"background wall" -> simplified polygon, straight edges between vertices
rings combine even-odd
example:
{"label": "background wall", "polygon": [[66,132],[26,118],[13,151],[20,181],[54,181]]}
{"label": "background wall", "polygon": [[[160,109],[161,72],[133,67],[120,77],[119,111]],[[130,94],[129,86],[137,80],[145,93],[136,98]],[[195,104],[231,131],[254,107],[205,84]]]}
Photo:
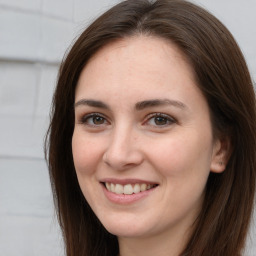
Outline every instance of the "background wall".
{"label": "background wall", "polygon": [[[48,175],[43,153],[43,141],[49,120],[48,116],[52,94],[59,64],[65,51],[72,41],[93,18],[118,1],[112,0],[0,0],[0,256],[48,256],[63,255],[62,242],[54,212]],[[256,0],[214,0],[196,0],[195,2],[202,5],[211,11],[224,22],[234,35],[241,47],[247,60],[252,75],[256,81],[256,17],[255,13],[256,5]],[[252,233],[248,243],[248,255],[256,255],[256,231],[252,224]]]}

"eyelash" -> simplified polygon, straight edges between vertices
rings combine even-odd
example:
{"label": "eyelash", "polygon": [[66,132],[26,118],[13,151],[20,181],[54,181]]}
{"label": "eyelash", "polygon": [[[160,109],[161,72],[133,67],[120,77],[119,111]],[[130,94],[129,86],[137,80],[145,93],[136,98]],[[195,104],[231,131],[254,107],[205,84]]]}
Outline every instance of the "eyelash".
{"label": "eyelash", "polygon": [[91,113],[87,115],[86,115],[81,118],[80,123],[90,126],[94,126],[98,127],[104,125],[102,124],[89,124],[89,121],[91,118],[93,123],[93,118],[98,118],[98,117],[103,119],[104,123],[105,126],[107,121],[108,122],[104,115],[103,115],[99,113]]}
{"label": "eyelash", "polygon": [[163,128],[175,123],[176,123],[176,120],[168,115],[163,113],[153,113],[149,115],[148,115],[145,123],[149,123],[150,120],[154,119],[154,122],[156,122],[156,118],[160,118],[159,117],[163,119],[166,123],[167,124],[160,125],[154,124],[156,125],[149,125],[152,126],[156,126],[160,128]]}
{"label": "eyelash", "polygon": [[[143,122],[143,125],[148,123],[150,126],[154,127],[163,128],[173,124],[176,123],[176,120],[168,115],[167,114],[159,113],[151,113],[146,117],[146,121]],[[91,113],[87,115],[86,115],[81,118],[80,123],[83,124],[93,127],[102,127],[102,125],[105,125],[109,123],[106,117],[103,115],[99,113]],[[102,118],[100,119],[104,122],[103,123],[97,124],[93,123],[89,123],[90,120],[90,118],[92,122],[94,122],[93,118]],[[162,118],[164,122],[167,122],[164,124],[156,125],[156,118]],[[153,119],[155,124],[149,124],[149,122]]]}

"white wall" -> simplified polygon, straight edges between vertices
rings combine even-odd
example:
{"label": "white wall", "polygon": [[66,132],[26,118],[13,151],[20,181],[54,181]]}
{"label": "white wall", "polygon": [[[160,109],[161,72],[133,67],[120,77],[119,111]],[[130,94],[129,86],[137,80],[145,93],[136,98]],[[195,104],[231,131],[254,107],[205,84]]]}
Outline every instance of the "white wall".
{"label": "white wall", "polygon": [[[0,0],[0,256],[48,256],[63,255],[61,239],[53,208],[48,174],[43,154],[43,141],[48,123],[48,116],[52,93],[55,84],[58,67],[64,53],[76,35],[96,16],[109,6],[119,1],[115,0]],[[224,22],[234,35],[241,47],[247,59],[252,75],[256,81],[256,17],[255,13],[256,5],[256,0],[225,0],[196,0],[211,11]],[[256,233],[251,235],[252,241],[248,246],[248,255],[256,255]]]}

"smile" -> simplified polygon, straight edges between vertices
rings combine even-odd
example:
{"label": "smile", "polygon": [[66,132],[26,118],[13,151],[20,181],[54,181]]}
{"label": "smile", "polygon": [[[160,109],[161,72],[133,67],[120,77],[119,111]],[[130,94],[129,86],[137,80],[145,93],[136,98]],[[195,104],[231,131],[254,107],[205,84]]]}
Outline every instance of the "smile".
{"label": "smile", "polygon": [[137,184],[126,184],[124,185],[120,184],[116,184],[108,182],[104,182],[105,186],[108,191],[119,195],[121,194],[128,195],[137,194],[144,191],[149,190],[157,186],[156,184],[148,184],[144,183],[140,184],[136,183]]}

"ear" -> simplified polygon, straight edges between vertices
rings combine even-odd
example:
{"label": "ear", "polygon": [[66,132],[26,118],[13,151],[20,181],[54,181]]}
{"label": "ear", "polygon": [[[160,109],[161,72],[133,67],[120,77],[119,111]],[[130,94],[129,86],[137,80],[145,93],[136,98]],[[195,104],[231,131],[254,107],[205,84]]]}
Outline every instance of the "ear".
{"label": "ear", "polygon": [[214,144],[213,151],[211,166],[211,171],[215,173],[220,173],[224,171],[226,167],[231,154],[231,145],[230,138],[226,137],[225,138],[217,139],[216,140]]}

